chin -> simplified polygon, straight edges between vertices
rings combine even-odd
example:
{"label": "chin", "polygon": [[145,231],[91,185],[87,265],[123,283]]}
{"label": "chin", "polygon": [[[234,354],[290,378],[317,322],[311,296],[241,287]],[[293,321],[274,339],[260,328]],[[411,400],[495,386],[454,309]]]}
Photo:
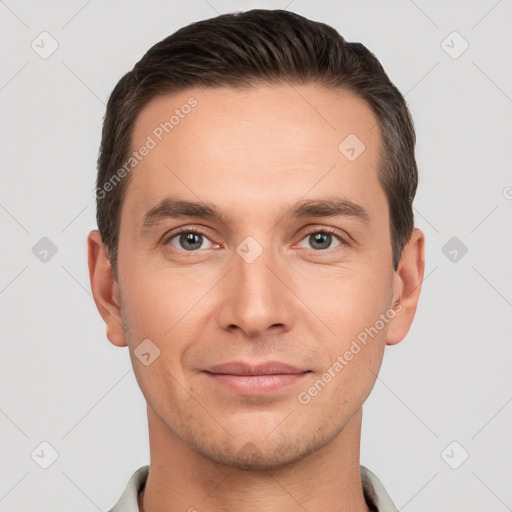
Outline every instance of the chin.
{"label": "chin", "polygon": [[268,439],[257,439],[238,441],[242,436],[235,438],[231,437],[224,439],[218,444],[208,443],[195,444],[194,449],[202,456],[216,463],[226,466],[243,470],[262,471],[282,468],[291,466],[328,443],[335,435],[324,436],[318,431],[314,434],[309,432],[309,436],[304,433],[284,433],[280,437],[273,436],[272,440]]}

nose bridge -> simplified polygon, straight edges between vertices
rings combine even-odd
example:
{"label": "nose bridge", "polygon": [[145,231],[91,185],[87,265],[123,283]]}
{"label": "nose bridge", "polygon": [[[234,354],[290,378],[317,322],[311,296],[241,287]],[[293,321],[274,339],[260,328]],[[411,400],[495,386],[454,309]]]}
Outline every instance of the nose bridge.
{"label": "nose bridge", "polygon": [[294,308],[289,292],[276,276],[279,272],[277,267],[279,263],[270,247],[264,250],[255,240],[248,236],[237,248],[237,253],[233,255],[233,267],[229,275],[229,285],[223,298],[219,314],[219,320],[223,328],[230,329],[237,327],[243,331],[249,336],[253,336],[264,333],[267,329],[279,327],[284,330],[289,329],[294,315]]}

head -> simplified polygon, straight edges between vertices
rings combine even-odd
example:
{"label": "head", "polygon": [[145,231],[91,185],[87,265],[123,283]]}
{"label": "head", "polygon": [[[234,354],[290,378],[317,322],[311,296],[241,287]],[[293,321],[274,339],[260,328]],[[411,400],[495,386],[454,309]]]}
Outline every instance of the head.
{"label": "head", "polygon": [[[335,439],[361,407],[376,380],[385,344],[395,344],[406,335],[415,313],[423,272],[423,235],[414,226],[412,205],[417,185],[414,129],[404,98],[389,79],[375,56],[359,43],[348,43],[333,28],[286,11],[257,10],[221,16],[189,25],[153,46],[117,84],[108,102],[100,150],[96,193],[98,231],[89,236],[89,260],[93,293],[112,344],[129,347],[137,379],[146,398],[151,422],[206,458],[242,467],[272,467],[300,459]],[[275,389],[267,383],[258,391],[242,378],[233,388],[231,377],[223,374],[232,362],[255,366],[272,362],[289,364],[295,374],[282,377]],[[139,358],[141,350],[147,354],[145,363]]]}

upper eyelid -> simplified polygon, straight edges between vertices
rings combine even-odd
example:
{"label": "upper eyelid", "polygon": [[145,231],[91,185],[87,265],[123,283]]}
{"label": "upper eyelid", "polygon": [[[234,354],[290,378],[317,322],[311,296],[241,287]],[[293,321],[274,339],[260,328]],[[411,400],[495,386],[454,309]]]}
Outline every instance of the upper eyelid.
{"label": "upper eyelid", "polygon": [[171,229],[165,232],[161,237],[162,240],[169,240],[180,234],[191,232],[197,233],[209,238],[209,236],[206,232],[206,230],[202,228],[193,227],[189,227],[185,226],[186,227],[180,227]]}

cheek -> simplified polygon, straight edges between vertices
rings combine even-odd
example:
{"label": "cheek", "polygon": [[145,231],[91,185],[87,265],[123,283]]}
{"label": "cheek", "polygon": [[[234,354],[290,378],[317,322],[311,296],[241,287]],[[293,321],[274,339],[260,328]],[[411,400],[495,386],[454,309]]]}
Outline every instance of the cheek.
{"label": "cheek", "polygon": [[[305,297],[309,296],[308,305],[321,321],[323,325],[328,327],[329,333],[322,344],[322,371],[317,376],[322,381],[317,383],[317,388],[328,387],[323,398],[341,406],[345,401],[359,402],[361,398],[365,398],[373,385],[381,363],[385,346],[386,333],[391,317],[388,312],[393,272],[381,265],[367,265],[363,270],[352,268],[340,269],[331,275],[329,280],[316,281],[315,291],[308,295],[308,289],[312,290],[311,286],[304,286],[302,293]],[[309,280],[310,285],[315,281]]]}
{"label": "cheek", "polygon": [[322,366],[315,374],[308,387],[302,390],[302,394],[297,397],[301,404],[311,405],[323,413],[327,411],[335,420],[341,414],[353,414],[367,398],[375,382],[382,360],[385,347],[386,331],[390,318],[386,316],[387,322],[380,319],[385,310],[382,306],[383,302],[363,295],[358,300],[351,298],[350,307],[342,308],[337,313],[336,318],[331,318],[330,325],[336,334],[326,341],[322,348]]}
{"label": "cheek", "polygon": [[191,394],[187,391],[186,380],[180,360],[190,344],[191,336],[187,329],[187,312],[190,308],[176,293],[176,287],[171,287],[170,283],[154,282],[148,279],[143,279],[143,286],[133,274],[131,281],[123,290],[123,321],[126,326],[126,336],[135,376],[146,401],[156,411],[161,409],[161,404],[171,399],[173,403],[187,404]]}
{"label": "cheek", "polygon": [[374,385],[382,357],[382,344],[376,344],[375,346],[363,348],[349,361],[343,355],[327,368],[324,373],[318,375],[297,395],[297,400],[301,407],[309,414],[324,416],[327,423],[327,419],[337,424],[342,419],[346,421],[358,410],[365,401]]}
{"label": "cheek", "polygon": [[205,283],[197,283],[196,287],[188,279],[180,278],[176,272],[163,272],[155,268],[148,272],[143,266],[138,268],[126,267],[128,279],[120,282],[122,301],[123,322],[126,327],[126,336],[135,368],[142,366],[136,359],[143,347],[142,342],[159,354],[155,365],[153,379],[158,375],[165,381],[169,381],[169,376],[165,375],[166,370],[182,382],[183,378],[182,358],[201,336],[201,329],[206,319],[211,315],[211,311],[207,311],[205,302],[201,300],[208,289]]}
{"label": "cheek", "polygon": [[127,319],[131,328],[131,333],[137,337],[143,336],[149,338],[153,337],[158,339],[168,332],[185,312],[186,304],[190,299],[190,293],[184,293],[183,283],[171,272],[163,272],[159,269],[152,266],[150,261],[139,261],[135,259],[129,262],[125,261],[123,266],[120,265],[120,273],[119,280],[122,300],[123,314]]}
{"label": "cheek", "polygon": [[371,265],[360,266],[352,265],[329,272],[328,278],[316,279],[310,277],[302,280],[302,286],[298,280],[296,284],[302,288],[298,294],[315,314],[328,326],[333,336],[342,342],[348,338],[355,338],[361,331],[374,325],[382,313],[386,311],[389,306],[393,279],[393,272],[383,266]]}

